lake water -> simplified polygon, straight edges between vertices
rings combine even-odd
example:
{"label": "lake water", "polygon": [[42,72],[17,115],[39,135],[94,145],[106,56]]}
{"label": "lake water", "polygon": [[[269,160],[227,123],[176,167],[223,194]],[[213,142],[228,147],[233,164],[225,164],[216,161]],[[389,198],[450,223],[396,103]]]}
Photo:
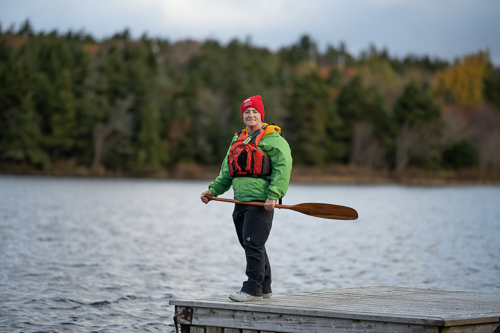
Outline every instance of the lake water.
{"label": "lake water", "polygon": [[[202,204],[198,195],[207,188],[208,181],[185,181],[126,179],[55,178],[0,176],[0,332],[173,332],[173,307],[168,305],[169,299],[188,299],[228,294],[239,289],[244,278],[244,253],[237,241],[231,220],[232,204],[217,202]],[[320,202],[344,205],[357,209],[360,217],[356,222],[319,219],[288,210],[277,210],[267,247],[273,271],[273,292],[298,291],[381,285],[500,293],[500,187],[473,186],[467,187],[438,187],[315,185],[292,184],[283,203]],[[232,198],[232,191],[222,197]]]}

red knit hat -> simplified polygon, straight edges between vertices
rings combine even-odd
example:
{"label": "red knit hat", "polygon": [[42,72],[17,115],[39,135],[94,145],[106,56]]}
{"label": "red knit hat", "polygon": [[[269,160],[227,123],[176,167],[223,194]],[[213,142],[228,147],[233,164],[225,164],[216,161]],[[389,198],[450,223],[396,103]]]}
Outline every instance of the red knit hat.
{"label": "red knit hat", "polygon": [[245,99],[241,105],[241,116],[242,116],[245,109],[252,107],[258,110],[261,115],[262,121],[264,120],[265,113],[264,106],[262,102],[262,98],[260,95],[256,95]]}

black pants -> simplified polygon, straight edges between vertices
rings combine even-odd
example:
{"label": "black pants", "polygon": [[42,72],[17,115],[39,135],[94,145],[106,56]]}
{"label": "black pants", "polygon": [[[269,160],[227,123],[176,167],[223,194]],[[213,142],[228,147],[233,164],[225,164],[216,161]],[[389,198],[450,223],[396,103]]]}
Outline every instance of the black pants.
{"label": "black pants", "polygon": [[254,296],[261,296],[264,294],[271,293],[271,269],[266,250],[265,245],[271,230],[274,211],[267,211],[262,207],[239,204],[235,204],[233,215],[233,219],[240,244],[244,248],[246,257],[246,273],[248,280],[244,282],[241,291]]}

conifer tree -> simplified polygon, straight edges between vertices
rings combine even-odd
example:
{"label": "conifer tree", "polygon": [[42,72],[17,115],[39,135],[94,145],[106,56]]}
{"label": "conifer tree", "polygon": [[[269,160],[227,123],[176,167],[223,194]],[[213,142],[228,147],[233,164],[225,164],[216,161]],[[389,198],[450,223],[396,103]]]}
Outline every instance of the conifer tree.
{"label": "conifer tree", "polygon": [[431,166],[436,167],[439,162],[440,153],[439,149],[442,126],[441,111],[439,107],[426,92],[418,88],[415,82],[411,81],[406,87],[402,94],[396,102],[393,111],[394,120],[397,126],[396,145],[396,171],[399,175],[405,170],[407,166],[413,164],[419,166],[427,167]]}
{"label": "conifer tree", "polygon": [[327,142],[327,136],[326,125],[331,104],[329,103],[327,86],[319,76],[316,71],[311,71],[302,78],[296,81],[293,87],[293,91],[290,97],[289,112],[289,117],[286,124],[287,141],[289,141],[294,157],[294,161],[299,164],[308,165],[323,164],[327,159],[327,153],[325,145]]}
{"label": "conifer tree", "polygon": [[17,33],[19,35],[26,39],[31,37],[34,35],[34,31],[33,30],[30,22],[28,18],[21,26]]}
{"label": "conifer tree", "polygon": [[423,125],[439,119],[441,118],[441,111],[437,103],[433,101],[429,94],[419,88],[414,81],[411,81],[405,88],[402,94],[395,103],[393,111],[394,118],[398,126],[402,127],[405,123],[414,126]]}
{"label": "conifer tree", "polygon": [[[391,144],[390,136],[391,129],[390,122],[381,97],[374,88],[364,88],[361,77],[357,76],[350,81],[347,85],[343,87],[337,100],[338,111],[343,123],[342,127],[339,134],[340,139],[349,149],[345,151],[344,162],[369,166],[381,166],[385,164],[387,158],[386,154]],[[358,156],[369,150],[373,151],[373,154],[369,156]]]}
{"label": "conifer tree", "polygon": [[174,162],[185,161],[195,161],[198,153],[198,148],[196,144],[196,123],[198,112],[197,105],[196,105],[199,86],[199,80],[196,75],[192,74],[185,78],[179,91],[173,97],[169,111],[169,121],[166,125],[169,127],[169,141]]}
{"label": "conifer tree", "polygon": [[144,111],[142,116],[140,130],[138,134],[138,141],[136,146],[137,152],[137,169],[141,171],[147,171],[147,172],[160,170],[167,161],[168,163],[166,148],[160,137],[160,130],[161,124],[158,110],[150,104]]}
{"label": "conifer tree", "polygon": [[60,158],[66,156],[71,153],[75,143],[76,113],[76,102],[73,90],[72,78],[69,70],[64,69],[60,75],[58,81],[51,97],[50,110],[50,117],[48,120],[49,128],[49,132],[45,139],[47,146],[50,148],[51,154],[54,158]]}
{"label": "conifer tree", "polygon": [[0,141],[3,141],[7,128],[6,114],[7,110],[14,106],[13,96],[11,92],[12,80],[12,75],[13,61],[14,57],[12,48],[8,46],[5,40],[0,40],[0,106]]}
{"label": "conifer tree", "polygon": [[500,68],[493,68],[493,65],[490,63],[488,63],[483,80],[484,82],[484,95],[487,100],[498,108],[500,108]]}
{"label": "conifer tree", "polygon": [[126,64],[121,51],[115,44],[112,44],[104,59],[102,70],[102,74],[105,79],[106,93],[109,103],[113,104],[116,100],[126,98],[127,95]]}
{"label": "conifer tree", "polygon": [[7,112],[5,132],[2,135],[2,139],[0,143],[0,150],[2,159],[30,164],[38,167],[47,168],[50,164],[50,159],[47,153],[41,148],[40,143],[42,138],[38,124],[37,116],[35,111],[31,93],[29,93],[22,98],[20,106],[10,108]]}

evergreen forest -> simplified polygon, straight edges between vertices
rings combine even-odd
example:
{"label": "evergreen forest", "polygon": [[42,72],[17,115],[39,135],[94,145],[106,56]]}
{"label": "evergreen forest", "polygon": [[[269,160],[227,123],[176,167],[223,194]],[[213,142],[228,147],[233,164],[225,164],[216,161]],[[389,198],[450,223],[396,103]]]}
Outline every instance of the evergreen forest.
{"label": "evergreen forest", "polygon": [[27,20],[19,29],[0,30],[0,173],[92,175],[171,176],[180,168],[219,167],[234,133],[244,128],[239,109],[242,101],[249,96],[262,95],[266,111],[266,122],[278,125],[291,146],[295,167],[306,170],[331,166],[384,172],[397,179],[413,172],[450,173],[478,178],[500,179],[500,69],[492,64],[487,49],[461,56],[452,62],[423,55],[408,55],[401,58],[391,57],[386,49],[369,46],[359,55],[352,55],[343,43],[320,50],[312,37],[305,35],[298,38],[296,43],[275,51],[253,45],[250,41],[233,40],[226,44],[213,40],[198,41],[186,40],[173,42],[144,35],[132,40],[128,29],[99,41],[84,32],[35,32]]}

